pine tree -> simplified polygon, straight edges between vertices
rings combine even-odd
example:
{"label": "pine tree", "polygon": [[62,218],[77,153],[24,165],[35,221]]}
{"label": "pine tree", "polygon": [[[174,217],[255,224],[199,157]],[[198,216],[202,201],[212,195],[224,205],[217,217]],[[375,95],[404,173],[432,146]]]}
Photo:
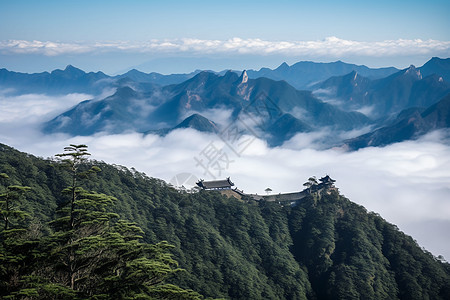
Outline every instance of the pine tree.
{"label": "pine tree", "polygon": [[80,186],[80,180],[85,179],[91,173],[101,172],[100,168],[94,166],[87,171],[80,171],[80,167],[86,162],[88,158],[91,154],[87,152],[87,146],[83,144],[79,145],[72,144],[64,148],[64,153],[56,154],[55,156],[61,159],[64,167],[68,168],[71,174],[71,185],[62,192],[70,194],[70,219],[69,223],[70,229],[74,227],[75,210],[77,195],[83,190]]}
{"label": "pine tree", "polygon": [[318,185],[318,182],[315,176],[313,176],[309,178],[308,181],[303,184],[303,186],[305,186],[308,192],[309,193],[311,194],[314,187]]}
{"label": "pine tree", "polygon": [[[19,204],[22,194],[31,189],[30,187],[17,185],[5,185],[5,191],[0,194],[0,214],[4,223],[3,224],[3,233],[7,232],[11,226],[11,222],[23,220],[28,214],[25,212],[19,209]],[[4,181],[8,180],[9,176],[4,173],[0,173],[0,178]]]}
{"label": "pine tree", "polygon": [[3,223],[0,227],[0,297],[15,289],[19,288],[21,278],[30,266],[31,262],[32,253],[38,242],[28,239],[26,227],[24,222],[25,218],[29,216],[26,212],[20,209],[20,204],[23,194],[30,190],[30,187],[18,185],[9,185],[10,177],[4,173],[0,173],[0,177],[2,180],[0,199],[0,215]]}

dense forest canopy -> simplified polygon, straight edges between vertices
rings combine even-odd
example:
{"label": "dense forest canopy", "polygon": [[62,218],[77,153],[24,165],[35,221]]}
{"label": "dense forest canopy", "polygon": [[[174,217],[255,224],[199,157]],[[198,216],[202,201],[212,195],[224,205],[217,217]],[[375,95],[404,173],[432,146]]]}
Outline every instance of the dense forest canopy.
{"label": "dense forest canopy", "polygon": [[350,201],[334,190],[319,194],[313,192],[294,205],[230,198],[213,191],[203,191],[193,194],[181,193],[159,179],[151,178],[135,170],[90,160],[86,145],[71,145],[55,160],[44,159],[20,152],[5,145],[0,145],[0,222],[0,296],[6,299],[191,299],[214,298],[237,299],[447,299],[450,294],[450,266],[423,249],[411,238],[377,215]]}

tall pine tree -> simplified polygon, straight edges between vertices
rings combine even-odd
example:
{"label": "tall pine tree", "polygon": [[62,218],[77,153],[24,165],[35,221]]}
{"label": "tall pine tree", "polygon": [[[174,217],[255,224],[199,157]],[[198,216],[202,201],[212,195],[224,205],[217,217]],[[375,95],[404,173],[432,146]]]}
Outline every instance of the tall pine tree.
{"label": "tall pine tree", "polygon": [[29,216],[25,211],[21,210],[21,202],[25,193],[32,189],[29,187],[15,184],[11,184],[9,176],[5,173],[0,173],[1,184],[0,189],[0,214],[2,223],[0,227],[0,297],[7,294],[8,292],[19,288],[21,284],[21,278],[30,268],[32,252],[37,245],[37,241],[30,238],[27,234],[25,218]]}

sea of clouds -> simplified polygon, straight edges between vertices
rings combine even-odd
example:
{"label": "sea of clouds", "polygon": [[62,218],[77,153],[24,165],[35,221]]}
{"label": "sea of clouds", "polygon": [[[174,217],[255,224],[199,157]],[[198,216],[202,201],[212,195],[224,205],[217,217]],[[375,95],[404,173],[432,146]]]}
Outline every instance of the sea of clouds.
{"label": "sea of clouds", "polygon": [[[47,121],[81,101],[92,98],[92,96],[83,94],[73,94],[62,96],[31,95],[9,96],[2,94],[0,98],[0,142],[37,156],[50,157],[60,152],[69,144],[87,144],[93,159],[135,168],[149,176],[161,178],[169,182],[178,175],[184,173],[192,174],[194,178],[212,179],[230,177],[237,187],[245,192],[263,194],[268,186],[276,193],[297,191],[303,189],[303,183],[311,176],[321,177],[327,174],[336,180],[336,184],[342,194],[351,200],[382,216],[418,241],[419,245],[432,252],[436,256],[441,255],[450,259],[450,241],[448,234],[450,227],[450,147],[448,143],[448,132],[436,131],[417,140],[399,143],[381,148],[367,148],[354,152],[347,152],[341,148],[323,149],[324,133],[298,134],[281,146],[274,148],[268,147],[265,141],[247,135],[239,136],[232,142],[222,135],[200,133],[190,129],[179,129],[163,137],[132,132],[114,135],[101,133],[91,136],[71,137],[63,134],[45,135],[40,132],[42,122]],[[209,113],[218,114],[225,123],[228,117],[227,111],[209,111]],[[217,161],[207,160],[214,154]]]}

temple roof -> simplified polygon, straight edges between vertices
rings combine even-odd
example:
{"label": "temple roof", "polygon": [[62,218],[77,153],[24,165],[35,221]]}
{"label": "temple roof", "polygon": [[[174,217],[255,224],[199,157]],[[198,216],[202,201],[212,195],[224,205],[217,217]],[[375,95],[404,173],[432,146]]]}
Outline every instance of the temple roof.
{"label": "temple roof", "polygon": [[326,176],[319,179],[322,183],[327,183],[331,182],[332,183],[336,181],[337,180],[333,180],[329,175],[326,175]]}
{"label": "temple roof", "polygon": [[227,179],[223,180],[207,181],[201,180],[198,182],[197,183],[198,186],[205,189],[218,189],[231,188],[231,186],[235,186],[234,185],[233,181],[232,183],[229,177]]}

